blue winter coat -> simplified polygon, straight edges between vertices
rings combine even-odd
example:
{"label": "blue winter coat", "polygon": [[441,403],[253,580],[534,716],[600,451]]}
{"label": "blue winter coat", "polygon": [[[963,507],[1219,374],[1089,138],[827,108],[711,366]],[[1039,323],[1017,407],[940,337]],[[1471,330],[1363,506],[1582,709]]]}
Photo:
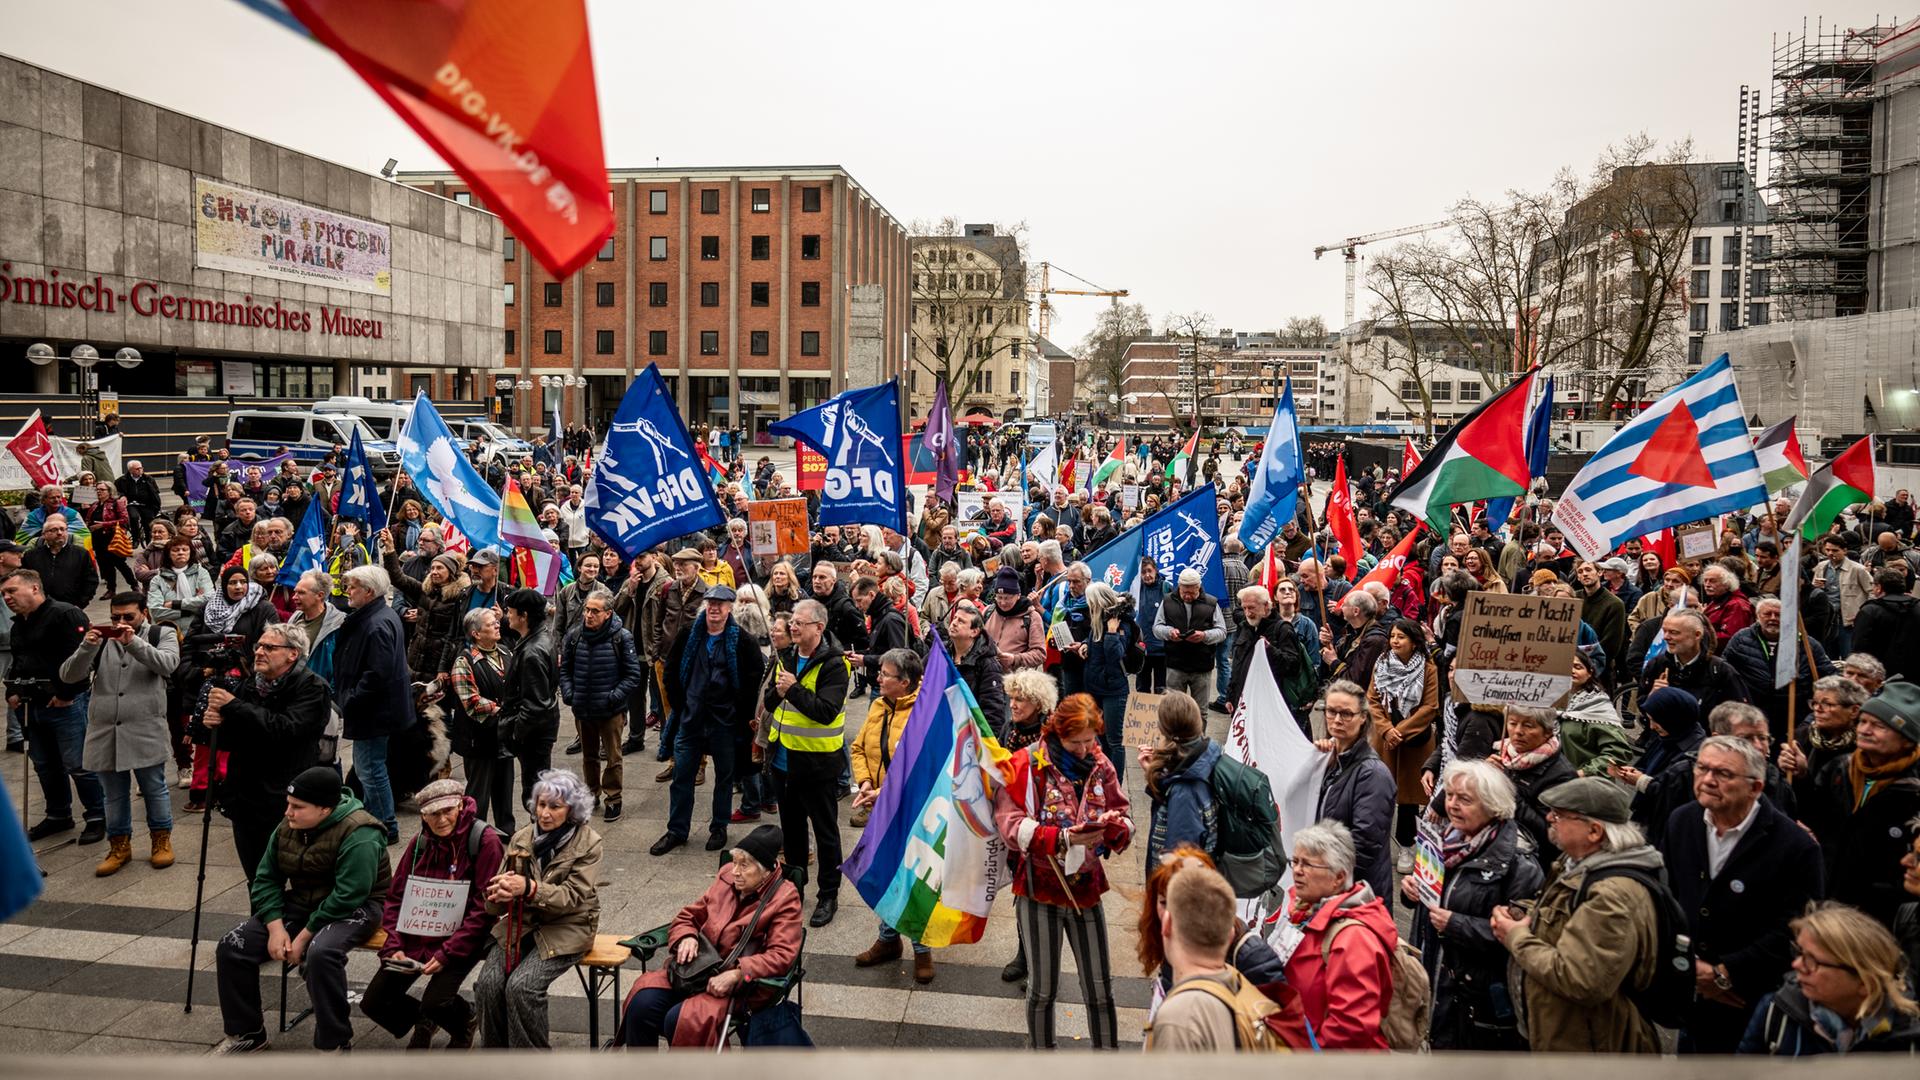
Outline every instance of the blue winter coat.
{"label": "blue winter coat", "polygon": [[1123,603],[1119,616],[1121,624],[1117,632],[1103,633],[1099,640],[1091,640],[1091,625],[1084,622],[1088,652],[1083,673],[1084,689],[1098,699],[1125,698],[1131,687],[1132,677],[1126,669],[1130,662],[1136,669],[1144,659],[1140,629]]}
{"label": "blue winter coat", "polygon": [[587,629],[584,624],[565,635],[558,657],[562,701],[573,707],[577,719],[602,720],[626,711],[629,698],[640,684],[642,672],[632,635],[614,615],[597,631]]}
{"label": "blue winter coat", "polygon": [[1151,875],[1164,854],[1184,843],[1212,852],[1217,838],[1217,824],[1210,777],[1223,751],[1220,745],[1209,740],[1207,748],[1180,773],[1168,776],[1154,786],[1161,790],[1150,790],[1152,809],[1146,856],[1146,874]]}
{"label": "blue winter coat", "polygon": [[[1165,579],[1160,577],[1152,586],[1141,582],[1137,586],[1139,597],[1137,620],[1140,625],[1150,627],[1154,624],[1162,601],[1167,591]],[[1165,643],[1149,633],[1145,635],[1145,649],[1148,656],[1162,656],[1165,651]]]}
{"label": "blue winter coat", "polygon": [[404,627],[398,614],[382,599],[350,611],[336,633],[334,663],[336,700],[343,719],[343,736],[350,740],[389,736],[410,729],[415,720],[410,670],[407,662]]}

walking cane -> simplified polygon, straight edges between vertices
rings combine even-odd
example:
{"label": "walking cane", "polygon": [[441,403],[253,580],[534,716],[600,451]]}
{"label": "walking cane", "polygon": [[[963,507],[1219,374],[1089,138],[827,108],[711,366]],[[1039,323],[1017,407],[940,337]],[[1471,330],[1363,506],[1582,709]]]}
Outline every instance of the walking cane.
{"label": "walking cane", "polygon": [[192,1013],[195,972],[197,965],[197,948],[200,931],[207,867],[211,823],[216,803],[217,790],[220,779],[218,741],[220,729],[218,725],[210,727],[208,770],[208,794],[202,818],[203,825],[200,843],[193,922],[190,938],[190,949],[184,1012]]}

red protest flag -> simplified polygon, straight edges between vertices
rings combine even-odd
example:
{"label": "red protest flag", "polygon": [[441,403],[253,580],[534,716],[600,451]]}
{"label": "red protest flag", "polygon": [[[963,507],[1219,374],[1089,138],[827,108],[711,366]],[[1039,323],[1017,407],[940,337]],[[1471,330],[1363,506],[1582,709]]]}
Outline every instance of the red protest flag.
{"label": "red protest flag", "polygon": [[536,5],[517,0],[286,0],[287,7],[315,37],[332,49],[474,188],[542,264],[562,279],[591,259],[612,231],[613,221],[584,0],[550,0]]}
{"label": "red protest flag", "polygon": [[40,412],[36,409],[8,445],[8,449],[19,462],[36,488],[59,482],[59,471],[49,433]]}
{"label": "red protest flag", "polygon": [[1404,477],[1410,475],[1420,462],[1421,456],[1416,450],[1412,439],[1409,435],[1405,440],[1403,450],[1403,457],[1400,475]]}
{"label": "red protest flag", "polygon": [[1345,576],[1350,580],[1358,573],[1358,563],[1363,551],[1361,544],[1345,467],[1344,455],[1337,459],[1336,470],[1325,511],[1328,527],[1332,532],[1346,565]]}
{"label": "red protest flag", "polygon": [[1370,582],[1379,581],[1390,590],[1397,584],[1417,538],[1426,525],[1421,521],[1403,537],[1389,555],[1378,563],[1347,595],[1361,591]]}

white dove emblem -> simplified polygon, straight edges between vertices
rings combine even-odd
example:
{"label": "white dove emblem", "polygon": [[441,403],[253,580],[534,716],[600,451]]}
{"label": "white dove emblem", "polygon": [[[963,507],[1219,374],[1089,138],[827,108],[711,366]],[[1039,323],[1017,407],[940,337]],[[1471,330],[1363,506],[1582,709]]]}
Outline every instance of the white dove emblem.
{"label": "white dove emblem", "polygon": [[468,489],[458,472],[460,458],[449,439],[443,437],[435,440],[427,449],[429,475],[426,479],[427,489],[447,504],[456,504],[484,514],[492,515],[499,513],[499,507],[481,499]]}

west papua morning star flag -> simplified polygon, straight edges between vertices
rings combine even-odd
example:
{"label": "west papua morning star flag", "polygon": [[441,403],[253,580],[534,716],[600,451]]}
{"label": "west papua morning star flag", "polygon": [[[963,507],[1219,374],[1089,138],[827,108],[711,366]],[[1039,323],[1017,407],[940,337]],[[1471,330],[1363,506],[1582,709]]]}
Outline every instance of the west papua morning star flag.
{"label": "west papua morning star flag", "polygon": [[1752,445],[1728,356],[1724,353],[1620,429],[1574,476],[1551,518],[1582,557],[1598,560],[1629,538],[1765,503],[1769,493]]}
{"label": "west papua morning star flag", "polygon": [[650,363],[632,382],[610,426],[603,451],[590,476],[583,496],[587,526],[630,560],[661,542],[723,524],[725,517],[717,501],[704,463],[655,365]]}
{"label": "west papua morning star flag", "polygon": [[897,379],[874,387],[847,391],[820,405],[769,425],[769,433],[793,437],[827,458],[817,526],[874,524],[907,533],[904,477]]}
{"label": "west papua morning star flag", "polygon": [[60,477],[53,444],[40,410],[35,409],[20,430],[8,444],[8,450],[20,463],[36,488],[59,483]]}
{"label": "west papua morning star flag", "polygon": [[1259,551],[1269,546],[1284,524],[1294,519],[1298,508],[1299,487],[1305,476],[1292,387],[1289,378],[1271,421],[1261,458],[1254,474],[1238,535],[1248,551]]}
{"label": "west papua morning star flag", "polygon": [[500,498],[471,464],[439,413],[424,393],[418,393],[409,420],[395,442],[402,456],[402,465],[426,499],[461,530],[475,548],[500,548],[499,525],[502,511]]}
{"label": "west papua morning star flag", "polygon": [[366,523],[369,536],[386,528],[388,523],[387,509],[382,500],[364,449],[359,427],[355,426],[345,460],[338,512],[339,516],[355,519]]}
{"label": "west papua morning star flag", "polygon": [[310,34],[334,51],[476,190],[542,264],[562,279],[591,259],[614,227],[584,0],[372,0],[244,0],[251,6],[285,22],[272,8],[283,6]]}
{"label": "west papua morning star flag", "polygon": [[960,471],[958,449],[956,445],[954,420],[951,412],[947,384],[943,378],[937,382],[935,395],[925,428],[925,441],[935,460],[935,497],[944,503],[952,505]]}

